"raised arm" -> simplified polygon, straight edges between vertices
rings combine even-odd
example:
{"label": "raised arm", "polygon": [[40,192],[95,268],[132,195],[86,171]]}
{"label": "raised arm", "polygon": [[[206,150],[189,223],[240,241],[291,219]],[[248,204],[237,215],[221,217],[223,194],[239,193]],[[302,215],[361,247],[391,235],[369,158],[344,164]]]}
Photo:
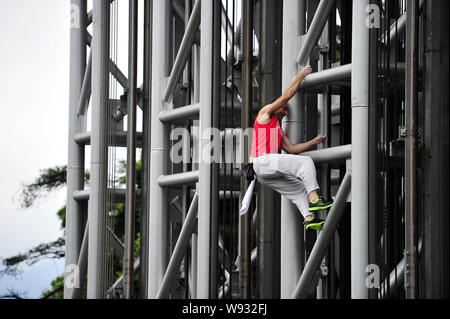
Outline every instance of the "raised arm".
{"label": "raised arm", "polygon": [[260,114],[267,114],[271,115],[275,113],[279,109],[286,105],[290,99],[294,96],[298,89],[303,79],[312,71],[311,67],[305,67],[294,79],[280,97],[272,103],[265,106],[260,110]]}

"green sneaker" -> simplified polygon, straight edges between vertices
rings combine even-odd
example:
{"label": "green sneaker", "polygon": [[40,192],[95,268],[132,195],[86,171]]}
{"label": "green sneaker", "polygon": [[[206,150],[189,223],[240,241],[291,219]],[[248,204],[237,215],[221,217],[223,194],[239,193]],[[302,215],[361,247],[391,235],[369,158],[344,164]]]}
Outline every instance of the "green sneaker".
{"label": "green sneaker", "polygon": [[308,221],[304,221],[305,229],[308,230],[322,230],[323,225],[325,222],[325,221],[315,217],[313,217],[313,219]]}
{"label": "green sneaker", "polygon": [[332,200],[331,202],[325,200],[320,196],[319,195],[317,201],[313,203],[313,202],[310,201],[309,204],[309,211],[316,211],[329,209],[333,204]]}

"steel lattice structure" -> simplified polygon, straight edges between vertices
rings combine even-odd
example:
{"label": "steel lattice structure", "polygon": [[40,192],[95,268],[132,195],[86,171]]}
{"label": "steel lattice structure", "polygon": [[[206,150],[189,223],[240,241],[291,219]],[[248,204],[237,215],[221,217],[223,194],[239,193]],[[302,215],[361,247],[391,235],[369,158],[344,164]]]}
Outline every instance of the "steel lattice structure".
{"label": "steel lattice structure", "polygon": [[[448,36],[448,1],[432,0],[244,0],[143,0],[143,13],[138,10],[138,0],[129,0],[128,75],[116,65],[118,0],[93,0],[90,12],[86,0],[71,0],[69,138],[67,181],[67,206],[65,298],[81,298],[84,288],[88,298],[436,298],[449,297],[448,213]],[[251,128],[258,110],[281,92],[305,64],[313,68],[290,103],[290,113],[282,126],[292,142],[299,143],[324,132],[329,135],[322,148],[304,153],[315,161],[323,194],[335,201],[321,234],[304,232],[299,211],[289,200],[258,184],[256,198],[247,214],[239,216],[239,207],[248,184],[240,170],[248,160]],[[115,148],[127,148],[126,188],[116,188]],[[85,182],[85,148],[90,145],[89,186]],[[142,149],[140,176],[136,174],[137,149]],[[140,54],[143,58],[142,68],[137,66]],[[143,34],[138,34],[138,24],[143,25]],[[144,83],[136,82],[140,71]],[[118,86],[124,93],[118,98]],[[140,242],[136,252],[137,232]]]}

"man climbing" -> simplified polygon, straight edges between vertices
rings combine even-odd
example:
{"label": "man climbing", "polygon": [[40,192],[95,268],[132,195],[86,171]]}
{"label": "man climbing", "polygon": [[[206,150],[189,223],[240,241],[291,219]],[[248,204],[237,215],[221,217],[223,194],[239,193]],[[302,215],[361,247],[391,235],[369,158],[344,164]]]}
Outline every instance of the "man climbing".
{"label": "man climbing", "polygon": [[[314,163],[310,157],[297,155],[320,143],[325,139],[327,135],[319,135],[313,139],[304,143],[293,144],[285,134],[281,127],[280,122],[288,113],[288,101],[295,95],[301,82],[311,71],[311,67],[306,67],[299,73],[280,97],[273,102],[263,107],[259,112],[254,123],[253,139],[250,162],[253,162],[253,168],[258,182],[273,189],[293,202],[304,217],[304,225],[307,230],[321,230],[325,221],[318,218],[312,214],[316,211],[328,209],[333,205],[321,197],[317,192],[319,188],[316,178],[316,171]],[[289,154],[279,154],[280,148]]]}

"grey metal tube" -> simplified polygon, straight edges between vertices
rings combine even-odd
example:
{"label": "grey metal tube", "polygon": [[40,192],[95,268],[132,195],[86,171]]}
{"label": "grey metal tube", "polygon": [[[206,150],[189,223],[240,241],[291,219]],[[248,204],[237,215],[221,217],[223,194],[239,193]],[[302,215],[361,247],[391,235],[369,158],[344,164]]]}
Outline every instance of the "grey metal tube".
{"label": "grey metal tube", "polygon": [[173,1],[173,12],[175,16],[180,20],[178,21],[184,22],[185,14],[184,9],[180,3],[178,2],[180,1]]}
{"label": "grey metal tube", "polygon": [[405,246],[405,263],[408,270],[405,274],[405,290],[407,299],[417,299],[417,245],[417,239],[416,220],[418,211],[417,202],[417,177],[416,173],[417,141],[417,128],[419,127],[417,115],[417,57],[418,59],[417,37],[416,33],[417,29],[416,21],[417,9],[417,0],[407,2],[406,51],[405,97],[405,125],[406,129],[405,146]]}
{"label": "grey metal tube", "polygon": [[[91,137],[92,133],[90,132],[84,132],[80,133],[75,133],[74,135],[74,139],[77,144],[82,145],[91,145]],[[126,131],[116,131],[112,134],[114,134],[114,144],[109,146],[111,146],[126,147],[126,143],[127,133]],[[136,135],[136,147],[142,147],[143,133],[141,132],[137,132]]]}
{"label": "grey metal tube", "polygon": [[351,188],[351,175],[347,171],[336,195],[333,205],[330,210],[323,228],[318,237],[313,248],[294,292],[291,297],[294,298],[305,298],[307,294],[311,280],[313,277],[315,272],[318,268],[327,249],[330,241],[343,214],[345,206],[346,206],[347,198]]}
{"label": "grey metal tube", "polygon": [[86,275],[87,269],[88,245],[89,224],[87,222],[85,229],[78,259],[77,266],[78,266],[76,276],[75,282],[78,283],[78,288],[72,289],[70,294],[69,299],[80,299],[82,296],[82,292]]}
{"label": "grey metal tube", "polygon": [[164,123],[173,122],[181,120],[184,120],[198,117],[200,112],[200,103],[180,107],[170,110],[161,112],[159,115],[159,120]]}
{"label": "grey metal tube", "polygon": [[143,65],[144,69],[142,89],[143,108],[142,113],[143,130],[142,151],[142,164],[141,183],[142,187],[141,206],[141,221],[140,225],[141,237],[141,249],[140,258],[141,264],[139,274],[139,297],[143,299],[147,299],[148,285],[148,238],[148,222],[150,211],[149,212],[148,200],[150,196],[149,184],[150,174],[150,148],[151,150],[150,140],[151,106],[150,99],[152,88],[151,80],[152,72],[152,28],[151,24],[152,18],[152,1],[144,1],[144,42]]}
{"label": "grey metal tube", "polygon": [[158,178],[166,173],[166,168],[168,161],[168,135],[167,128],[160,122],[158,117],[160,112],[164,109],[164,104],[162,98],[164,87],[164,83],[169,71],[169,59],[171,32],[171,1],[161,0],[153,0],[153,17],[152,21],[153,25],[152,46],[152,92],[151,101],[152,105],[151,114],[151,151],[150,184],[147,188],[150,190],[149,203],[149,210],[150,214],[149,223],[149,246],[148,250],[149,262],[148,291],[148,298],[155,298],[161,284],[167,266],[169,255],[168,247],[169,233],[169,222],[167,196],[167,190],[158,184]]}
{"label": "grey metal tube", "polygon": [[315,14],[308,31],[307,36],[304,42],[297,58],[297,63],[304,66],[307,62],[310,55],[322,33],[324,27],[327,21],[327,19],[334,5],[335,1],[333,0],[321,0]]}
{"label": "grey metal tube", "polygon": [[[253,0],[247,0],[242,2],[242,18],[243,22],[242,37],[242,41],[241,46],[244,60],[242,67],[242,79],[243,97],[241,112],[241,127],[243,131],[252,126],[251,120],[252,110],[253,92],[252,83],[253,79],[252,72],[253,42]],[[239,217],[239,227],[241,264],[239,278],[241,293],[240,297],[245,299],[250,298],[251,258],[251,222],[249,213]],[[244,157],[244,164],[248,163],[249,155],[250,141],[248,136],[244,136],[242,140],[243,153]],[[241,175],[241,191],[243,197],[249,184],[244,175]]]}
{"label": "grey metal tube", "polygon": [[352,174],[351,223],[351,297],[357,299],[365,299],[369,297],[365,281],[367,274],[365,269],[369,262],[369,203],[369,129],[369,53],[370,29],[366,27],[366,8],[370,4],[370,0],[353,1],[352,34],[352,69],[351,90],[352,112]]}
{"label": "grey metal tube", "polygon": [[142,186],[141,209],[141,215],[140,232],[141,244],[139,284],[140,288],[139,294],[142,299],[148,299],[148,265],[149,261],[148,256],[149,234],[148,226],[149,212],[148,200],[150,196],[149,183],[150,185],[150,153],[151,145],[150,140],[151,126],[151,105],[150,101],[151,93],[151,82],[152,70],[151,53],[152,29],[151,25],[152,17],[152,1],[144,1],[144,29],[143,33],[144,39],[143,65],[144,69],[142,90],[143,104],[143,130],[142,167],[141,182]]}
{"label": "grey metal tube", "polygon": [[[68,154],[67,177],[67,193],[66,216],[66,243],[65,270],[70,265],[76,264],[79,258],[79,251],[82,243],[83,231],[83,206],[72,198],[73,192],[84,188],[84,147],[75,142],[74,137],[77,131],[86,129],[86,117],[77,115],[77,111],[86,63],[86,19],[85,15],[86,11],[86,0],[72,0],[70,4],[79,7],[80,18],[80,23],[79,28],[72,27],[70,30],[70,78],[69,101],[68,130]],[[64,298],[70,298],[78,288],[70,289],[66,284],[64,287]],[[65,277],[69,274],[64,272]]]}
{"label": "grey metal tube", "polygon": [[[378,296],[379,298],[383,298],[385,297],[385,293],[387,290],[386,286],[387,287],[392,288],[396,288],[404,283],[404,279],[405,273],[404,274],[405,266],[405,258],[401,258],[403,259],[399,262],[394,270],[392,270],[389,276],[380,286],[380,288]],[[420,256],[422,252],[422,240],[420,240],[418,246],[418,252]],[[390,289],[390,293],[392,293],[394,289]]]}
{"label": "grey metal tube", "polygon": [[108,107],[109,75],[108,68],[110,59],[109,56],[109,32],[110,24],[109,3],[102,1],[93,1],[93,27],[92,52],[92,122],[91,145],[90,188],[89,212],[88,216],[89,224],[88,280],[87,287],[87,298],[103,298],[106,290],[105,284],[103,279],[106,269],[106,264],[105,255],[106,245],[104,236],[106,228],[106,217],[107,205],[106,201],[107,177],[107,161],[108,157],[107,148],[107,135]]}
{"label": "grey metal tube", "polygon": [[[73,191],[73,199],[77,201],[85,201],[89,200],[90,196],[90,192],[89,188],[84,190]],[[115,198],[116,202],[125,202],[126,190],[127,189],[107,189],[108,195],[114,193]],[[139,199],[141,191],[140,190],[136,190],[136,194]]]}
{"label": "grey metal tube", "polygon": [[189,242],[191,236],[196,222],[198,209],[198,195],[196,192],[189,208],[186,218],[174,249],[165,274],[162,283],[161,287],[156,297],[158,299],[167,298],[175,278],[177,269],[179,268],[187,249]]}
{"label": "grey metal tube", "polygon": [[88,61],[85,72],[82,86],[79,101],[77,114],[81,115],[85,115],[87,109],[92,87],[91,85],[92,63],[92,51],[89,56]]}
{"label": "grey metal tube", "polygon": [[221,2],[221,25],[223,30],[226,34],[226,36],[227,40],[230,45],[232,44],[232,40],[234,36],[233,28],[230,21],[228,16],[227,15],[226,9],[223,2]]}
{"label": "grey metal tube", "polygon": [[[110,294],[111,294],[112,290],[116,289],[117,288],[121,286],[123,282],[123,275],[116,280],[108,290],[107,293]],[[137,272],[141,266],[140,259],[141,258],[137,258],[134,262],[133,269],[134,272]]]}
{"label": "grey metal tube", "polygon": [[312,73],[306,76],[299,87],[299,89],[303,89],[310,88],[315,86],[328,84],[345,80],[351,78],[352,66],[351,64],[347,64],[318,72]]}
{"label": "grey metal tube", "polygon": [[133,274],[134,252],[135,222],[136,198],[135,194],[136,184],[136,115],[137,93],[137,37],[138,15],[138,0],[129,0],[129,57],[128,78],[129,82],[128,89],[128,109],[127,113],[128,117],[127,134],[127,151],[126,174],[126,190],[125,213],[125,247],[123,263],[124,291],[124,298],[129,299],[133,297]]}
{"label": "grey metal tube", "polygon": [[[301,224],[300,214],[296,206],[286,197],[281,196],[281,214],[280,219],[281,223],[280,254],[280,296],[282,299],[290,297],[295,287],[295,280],[292,278],[299,278],[305,262],[304,228]],[[298,73],[298,66],[296,62],[296,58],[293,52],[297,52],[298,48],[297,42],[298,36],[304,34],[305,16],[305,1],[293,0],[284,0],[283,5],[282,71],[282,88],[286,88]],[[286,134],[293,143],[298,143],[304,140],[304,94],[297,94],[288,102],[291,105],[289,115],[284,121]]]}
{"label": "grey metal tube", "polygon": [[[198,233],[198,250],[197,273],[197,298],[202,299],[209,298],[210,280],[209,276],[210,270],[211,230],[211,175],[211,164],[200,159],[199,168],[199,176]],[[213,45],[213,23],[214,5],[213,1],[201,1],[201,8],[201,40],[200,53],[202,60],[200,71],[200,101],[201,105],[200,114],[200,132],[204,132],[211,127],[212,112],[211,108],[212,102],[211,82],[213,67],[212,63]],[[200,155],[203,149],[210,143],[210,138],[201,138],[199,140]]]}
{"label": "grey metal tube", "polygon": [[199,171],[188,171],[190,172],[186,172],[168,175],[161,175],[157,180],[158,185],[161,187],[179,186],[187,184],[195,183],[199,181]]}
{"label": "grey metal tube", "polygon": [[189,22],[187,26],[176,58],[166,87],[164,92],[163,99],[165,102],[169,102],[170,97],[173,93],[174,89],[182,74],[190,53],[196,35],[199,28],[200,22],[200,18],[201,0],[197,0],[194,6]]}
{"label": "grey metal tube", "polygon": [[125,246],[120,240],[110,227],[107,227],[108,235],[112,244],[113,249],[116,254],[121,258],[123,258],[124,254]]}
{"label": "grey metal tube", "polygon": [[110,71],[111,73],[116,79],[123,88],[128,88],[128,81],[127,77],[126,77],[115,63],[115,62],[110,59],[109,62]]}
{"label": "grey metal tube", "polygon": [[345,145],[323,149],[313,151],[305,152],[298,155],[311,157],[315,163],[324,163],[342,160],[345,160],[351,158],[352,145]]}

